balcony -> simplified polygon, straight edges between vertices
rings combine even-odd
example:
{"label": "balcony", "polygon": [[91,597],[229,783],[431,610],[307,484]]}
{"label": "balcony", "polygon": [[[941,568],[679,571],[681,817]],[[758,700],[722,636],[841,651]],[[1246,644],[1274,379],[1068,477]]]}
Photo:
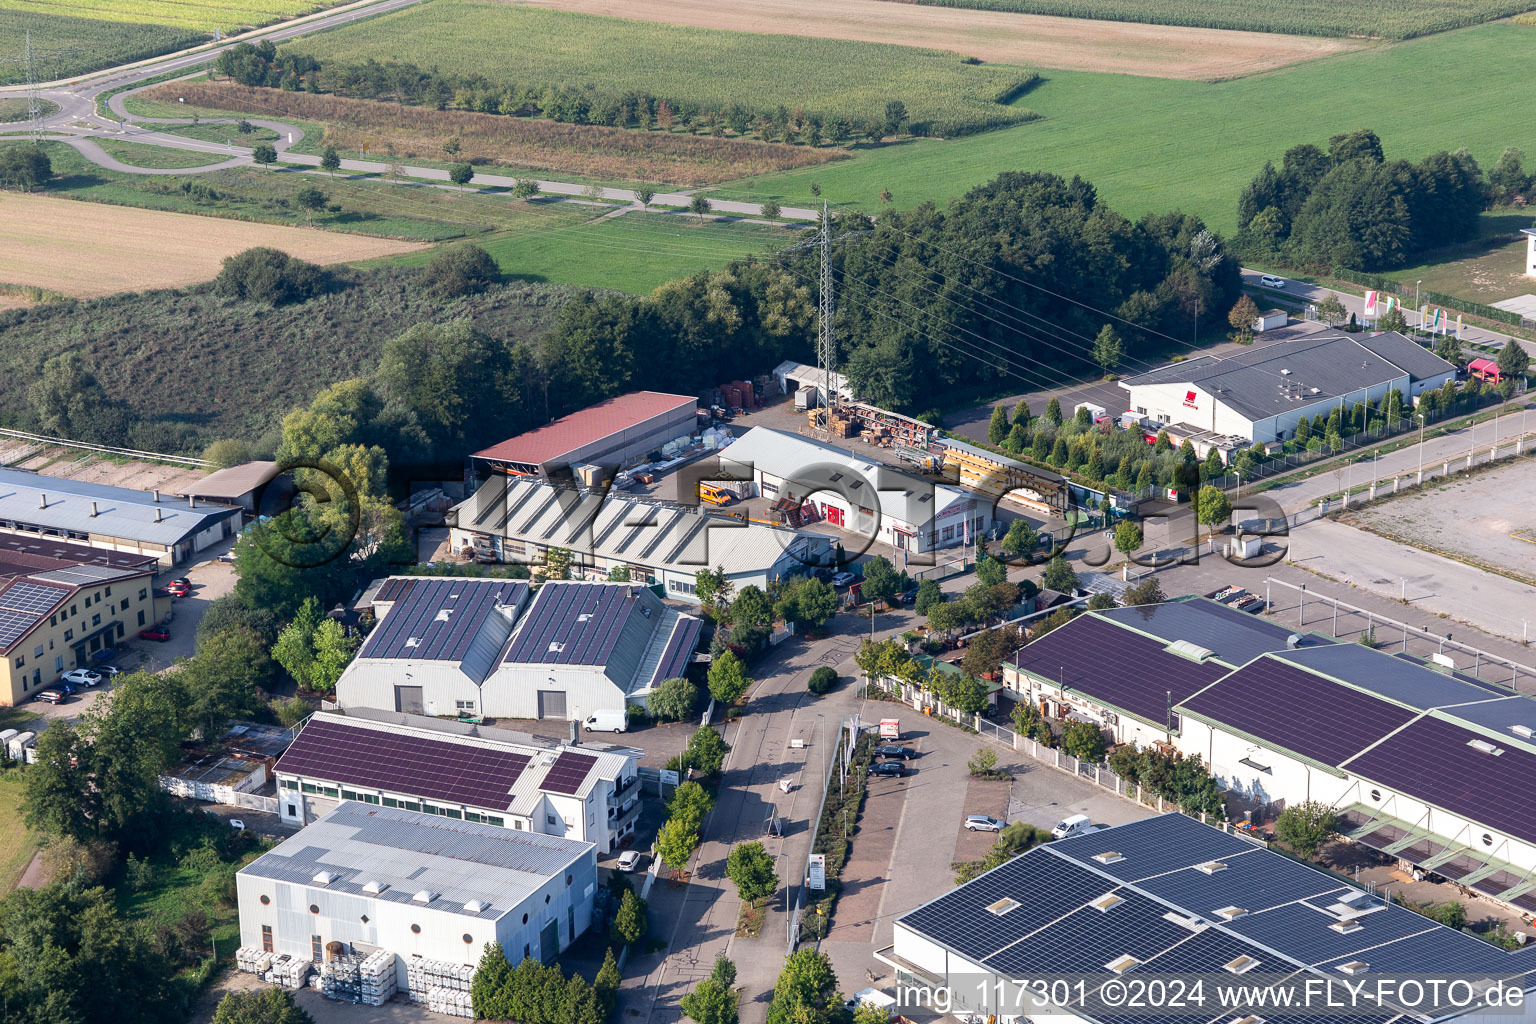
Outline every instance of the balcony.
{"label": "balcony", "polygon": [[637,820],[644,802],[636,799],[627,809],[609,818],[607,824],[610,831],[617,832],[621,831],[629,825]]}
{"label": "balcony", "polygon": [[623,804],[638,793],[640,785],[640,779],[638,774],[629,779],[620,787],[610,791],[607,798],[610,809]]}

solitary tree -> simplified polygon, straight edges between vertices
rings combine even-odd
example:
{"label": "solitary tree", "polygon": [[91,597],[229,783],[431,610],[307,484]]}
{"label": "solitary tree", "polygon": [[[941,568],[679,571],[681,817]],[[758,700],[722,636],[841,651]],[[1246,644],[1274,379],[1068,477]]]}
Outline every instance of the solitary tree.
{"label": "solitary tree", "polygon": [[1500,351],[1496,361],[1501,374],[1506,377],[1517,379],[1525,377],[1529,370],[1530,364],[1530,357],[1519,341],[1512,338]]}
{"label": "solitary tree", "polygon": [[782,211],[780,204],[776,200],[768,199],[761,204],[760,209],[760,215],[765,218],[770,219],[777,219],[780,215]]}
{"label": "solitary tree", "polygon": [[461,150],[461,143],[458,137],[456,136],[448,139],[442,146],[442,150],[450,159],[457,156]]}
{"label": "solitary tree", "polygon": [[1275,836],[1300,856],[1310,858],[1329,841],[1336,829],[1337,819],[1332,809],[1326,805],[1316,801],[1308,801],[1289,806],[1280,814],[1275,823]]}
{"label": "solitary tree", "polygon": [[678,677],[665,680],[656,686],[648,698],[646,708],[657,721],[681,721],[691,716],[698,699],[698,690],[694,683],[685,678]]}
{"label": "solitary tree", "polygon": [[314,212],[325,209],[328,200],[326,194],[320,189],[312,185],[306,185],[294,194],[294,201],[306,211],[307,222],[312,226]]}
{"label": "solitary tree", "polygon": [[864,600],[876,603],[887,603],[894,598],[901,583],[901,577],[889,560],[882,555],[876,555],[867,561],[863,566],[864,577],[860,592]]}
{"label": "solitary tree", "polygon": [[712,207],[710,200],[701,194],[695,194],[690,201],[690,211],[700,218],[701,223],[705,216],[711,211]]}
{"label": "solitary tree", "polygon": [[1103,370],[1105,374],[1111,373],[1124,357],[1124,348],[1123,341],[1113,327],[1105,324],[1095,339],[1092,353],[1093,359]]}
{"label": "solitary tree", "polygon": [[263,165],[270,165],[275,163],[277,159],[277,153],[275,147],[268,143],[260,143],[253,147],[252,158],[255,163]]}
{"label": "solitary tree", "polygon": [[528,200],[537,197],[540,193],[539,183],[533,179],[517,179],[511,193],[514,198]]}
{"label": "solitary tree", "polygon": [[1344,320],[1346,316],[1346,309],[1336,294],[1330,292],[1318,305],[1317,310],[1319,317],[1326,323],[1332,324]]}
{"label": "solitary tree", "polygon": [[888,188],[882,188],[879,198],[882,205],[888,205],[893,201],[893,196]]}
{"label": "solitary tree", "polygon": [[17,188],[25,193],[46,183],[52,175],[51,162],[39,145],[14,144],[0,151],[0,186]]}
{"label": "solitary tree", "polygon": [[1252,339],[1254,322],[1258,316],[1259,310],[1253,299],[1245,294],[1231,308],[1228,318],[1229,324],[1233,328],[1232,339],[1240,343],[1249,343]]}
{"label": "solitary tree", "polygon": [[1076,573],[1062,555],[1058,554],[1050,560],[1042,576],[1042,581],[1047,588],[1063,593],[1071,593],[1078,585],[1078,578]]}
{"label": "solitary tree", "polygon": [[1218,525],[1224,526],[1232,512],[1232,506],[1225,492],[1213,485],[1206,485],[1199,490],[1196,501],[1196,513],[1198,522],[1209,527],[1211,549],[1214,553],[1214,539]]}
{"label": "solitary tree", "polygon": [[1123,520],[1115,526],[1113,542],[1116,549],[1128,558],[1141,547],[1144,537],[1142,529],[1135,523],[1128,520]]}
{"label": "solitary tree", "polygon": [[333,178],[335,173],[340,167],[341,160],[338,152],[333,146],[327,146],[323,151],[320,164],[321,168],[329,173]]}
{"label": "solitary tree", "polygon": [[1028,522],[1021,518],[1012,521],[1000,545],[1003,552],[1010,555],[1027,558],[1031,555],[1039,540],[1038,535]]}
{"label": "solitary tree", "polygon": [[650,204],[654,199],[656,194],[655,190],[647,186],[641,186],[635,190],[635,197],[637,202],[644,208],[648,208]]}
{"label": "solitary tree", "polygon": [[1395,306],[1377,320],[1377,328],[1382,331],[1396,332],[1401,333],[1408,329],[1406,318],[1399,307]]}
{"label": "solitary tree", "polygon": [[734,652],[727,650],[715,659],[708,672],[708,684],[711,695],[720,703],[728,705],[737,702],[750,686],[752,681],[746,674],[744,665]]}
{"label": "solitary tree", "polygon": [[744,901],[750,902],[771,895],[778,887],[778,879],[774,869],[774,860],[765,850],[761,842],[754,841],[735,844],[727,859],[726,874],[737,887],[739,897]]}
{"label": "solitary tree", "polygon": [[1102,761],[1108,745],[1103,733],[1094,723],[1079,721],[1071,721],[1064,728],[1061,738],[1061,749],[1076,758],[1096,764]]}
{"label": "solitary tree", "polygon": [[682,818],[671,818],[660,829],[656,838],[656,849],[663,862],[674,871],[682,871],[699,842],[698,826],[695,822]]}
{"label": "solitary tree", "polygon": [[467,185],[474,176],[474,170],[472,165],[466,162],[458,162],[451,165],[448,172],[449,180],[453,183],[460,186]]}
{"label": "solitary tree", "polygon": [[610,938],[618,945],[633,945],[642,940],[647,931],[646,902],[627,889],[621,899],[620,905],[610,930]]}
{"label": "solitary tree", "polygon": [[898,133],[907,120],[907,112],[903,102],[899,100],[892,100],[887,102],[882,126],[885,136],[892,136]]}
{"label": "solitary tree", "polygon": [[1159,604],[1164,601],[1165,595],[1156,576],[1149,575],[1140,583],[1127,589],[1123,595],[1123,602],[1126,607],[1140,605]]}

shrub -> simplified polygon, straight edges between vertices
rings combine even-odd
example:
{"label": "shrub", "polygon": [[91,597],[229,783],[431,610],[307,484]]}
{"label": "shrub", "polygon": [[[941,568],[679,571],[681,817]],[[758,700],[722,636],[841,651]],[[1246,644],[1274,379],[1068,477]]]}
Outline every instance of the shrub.
{"label": "shrub", "polygon": [[1335,832],[1337,819],[1332,809],[1326,805],[1314,800],[1288,806],[1280,815],[1275,822],[1275,836],[1301,857],[1310,858],[1331,839]]}
{"label": "shrub", "polygon": [[828,666],[821,666],[812,672],[808,682],[808,688],[811,693],[818,695],[825,694],[835,687],[839,678],[835,670]]}
{"label": "shrub", "polygon": [[18,189],[26,193],[44,184],[53,176],[49,157],[37,146],[13,145],[0,149],[0,186]]}
{"label": "shrub", "polygon": [[222,269],[214,282],[214,290],[217,294],[276,305],[307,300],[324,291],[327,275],[320,267],[302,260],[298,260],[279,250],[267,247],[254,247],[224,260]]}
{"label": "shrub", "polygon": [[647,700],[647,711],[658,721],[681,721],[691,717],[698,700],[698,687],[686,678],[678,677],[666,680],[658,684]]}

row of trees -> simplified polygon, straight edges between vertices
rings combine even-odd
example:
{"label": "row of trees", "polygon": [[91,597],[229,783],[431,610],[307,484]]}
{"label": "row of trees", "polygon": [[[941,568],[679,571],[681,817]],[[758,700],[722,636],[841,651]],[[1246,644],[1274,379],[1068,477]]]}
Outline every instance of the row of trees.
{"label": "row of trees", "polygon": [[[1478,163],[1464,150],[1434,153],[1417,163],[1386,159],[1379,137],[1367,129],[1332,136],[1326,152],[1310,143],[1288,149],[1278,169],[1269,161],[1240,195],[1238,207],[1239,233],[1233,243],[1246,255],[1275,256],[1294,263],[1332,265],[1367,270],[1404,266],[1414,254],[1475,237],[1479,215],[1493,195]],[[1500,181],[1522,178],[1516,161],[1515,173],[1501,161]]]}
{"label": "row of trees", "polygon": [[500,943],[486,943],[472,986],[471,995],[476,1018],[523,1024],[606,1024],[614,1006],[621,977],[610,947],[603,964],[591,985],[575,970],[567,977],[557,964],[546,965],[530,958],[522,961],[514,968],[508,961]]}

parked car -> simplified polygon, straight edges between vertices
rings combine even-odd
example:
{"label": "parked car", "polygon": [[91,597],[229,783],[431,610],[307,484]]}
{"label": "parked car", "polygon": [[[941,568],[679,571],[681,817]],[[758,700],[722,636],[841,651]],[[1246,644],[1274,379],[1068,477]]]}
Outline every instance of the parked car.
{"label": "parked car", "polygon": [[976,831],[999,832],[1006,826],[1006,821],[987,815],[969,815],[965,821],[964,828],[969,831]]}
{"label": "parked car", "polygon": [[192,581],[188,578],[182,577],[174,580],[168,585],[171,586],[181,587],[189,589],[192,587]]}
{"label": "parked car", "polygon": [[65,696],[62,692],[55,690],[47,690],[39,692],[35,695],[34,699],[40,701],[53,704],[61,704],[66,700]]}
{"label": "parked car", "polygon": [[140,639],[148,640],[158,642],[166,642],[171,638],[168,630],[160,626],[156,626],[142,630],[137,634]]}
{"label": "parked car", "polygon": [[1277,289],[1284,289],[1288,283],[1284,279],[1271,275],[1262,275],[1260,279],[1262,286]]}
{"label": "parked car", "polygon": [[880,776],[901,777],[906,774],[906,767],[899,761],[883,761],[872,764],[869,769],[869,774]]}
{"label": "parked car", "polygon": [[905,591],[901,594],[899,599],[901,604],[905,606],[910,606],[915,604],[915,600],[918,592],[916,588]]}
{"label": "parked car", "polygon": [[217,561],[231,564],[235,562],[236,558],[233,552],[226,552],[217,556]]}
{"label": "parked car", "polygon": [[104,677],[109,679],[114,678],[122,673],[122,669],[115,665],[109,664],[97,665],[97,671]]}
{"label": "parked car", "polygon": [[184,598],[190,596],[190,588],[179,586],[175,584],[171,584],[166,587],[166,594],[174,598]]}
{"label": "parked car", "polygon": [[885,744],[874,749],[875,756],[899,760],[915,759],[918,755],[914,749],[894,744]]}
{"label": "parked car", "polygon": [[62,679],[74,685],[92,687],[100,684],[102,678],[100,674],[86,669],[75,669],[63,674]]}
{"label": "parked car", "polygon": [[621,872],[632,872],[637,869],[641,855],[639,851],[635,850],[627,850],[621,853],[616,863],[616,869]]}
{"label": "parked car", "polygon": [[1087,815],[1080,814],[1067,817],[1052,829],[1052,839],[1062,839],[1089,834],[1092,823]]}
{"label": "parked car", "polygon": [[832,585],[839,588],[847,586],[852,583],[858,578],[855,574],[844,571],[834,575],[831,581]]}

